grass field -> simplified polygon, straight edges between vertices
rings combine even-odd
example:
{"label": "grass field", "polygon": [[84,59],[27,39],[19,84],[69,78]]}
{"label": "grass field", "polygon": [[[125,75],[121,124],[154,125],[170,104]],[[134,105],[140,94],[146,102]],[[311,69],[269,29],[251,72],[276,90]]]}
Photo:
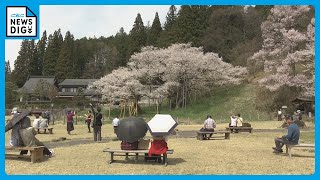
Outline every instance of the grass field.
{"label": "grass field", "polygon": [[[294,149],[292,159],[283,154],[279,155],[273,154],[271,149],[274,145],[274,137],[283,135],[286,131],[278,128],[280,122],[274,121],[262,121],[258,122],[250,122],[257,132],[232,134],[230,140],[219,140],[199,141],[192,137],[185,137],[173,136],[169,138],[168,145],[170,149],[174,149],[174,154],[168,156],[168,166],[165,167],[160,164],[151,162],[145,162],[141,159],[137,164],[133,160],[125,161],[123,157],[115,157],[116,162],[112,164],[107,164],[110,155],[101,151],[106,148],[120,148],[120,141],[115,141],[112,127],[108,124],[104,125],[102,129],[103,139],[102,143],[94,143],[92,140],[92,134],[88,133],[85,125],[76,125],[72,135],[67,135],[66,126],[62,124],[53,125],[54,129],[54,134],[38,134],[36,137],[42,141],[48,146],[55,146],[55,156],[38,163],[31,164],[27,160],[6,159],[5,166],[5,170],[7,174],[181,174],[185,175],[192,174],[292,174],[313,174],[315,167],[315,153],[311,150],[306,150]],[[314,124],[307,122],[308,130],[301,130],[301,142],[310,143],[314,142]],[[195,131],[201,128],[201,124],[196,125],[181,125],[177,126],[178,132],[189,131]],[[66,137],[67,139],[62,146],[56,144],[52,140],[60,137]],[[216,129],[224,129],[227,123],[219,123]],[[8,144],[10,133],[6,133],[6,144]],[[259,129],[271,130],[268,132],[258,132]],[[84,140],[90,143],[80,143]]]}

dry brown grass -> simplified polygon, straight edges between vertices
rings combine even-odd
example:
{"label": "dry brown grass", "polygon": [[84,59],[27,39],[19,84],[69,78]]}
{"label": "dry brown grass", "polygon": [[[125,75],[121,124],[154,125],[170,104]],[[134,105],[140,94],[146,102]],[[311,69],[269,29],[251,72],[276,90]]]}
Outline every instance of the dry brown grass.
{"label": "dry brown grass", "polygon": [[[168,155],[169,159],[169,165],[165,167],[159,164],[150,162],[145,163],[141,158],[137,164],[132,161],[125,162],[123,157],[115,157],[116,162],[112,164],[107,164],[110,155],[101,151],[106,148],[120,148],[120,142],[111,140],[100,143],[81,144],[69,146],[58,147],[54,149],[56,156],[39,163],[30,164],[29,161],[13,159],[6,159],[5,165],[7,174],[186,174],[289,174],[310,174],[314,173],[315,165],[314,151],[309,151],[294,149],[292,158],[282,155],[276,155],[272,153],[271,147],[274,146],[274,137],[282,135],[282,133],[254,133],[246,133],[232,134],[230,140],[221,140],[199,141],[194,138],[170,138],[168,144],[170,148],[174,149],[174,154]],[[80,138],[91,138],[92,134],[87,133],[86,125],[76,125],[72,135],[68,136],[66,132],[66,126],[61,124],[54,125],[54,134],[40,134],[36,137],[42,141],[49,141],[61,137],[68,137],[68,142],[75,141]],[[251,122],[254,128],[259,129],[276,129],[280,122],[267,122]],[[111,125],[104,125],[102,131],[104,137],[115,138]],[[176,128],[182,131],[198,130],[202,125],[181,125]],[[218,124],[218,129],[224,129],[227,124]],[[8,143],[10,133],[6,133],[6,143]]]}

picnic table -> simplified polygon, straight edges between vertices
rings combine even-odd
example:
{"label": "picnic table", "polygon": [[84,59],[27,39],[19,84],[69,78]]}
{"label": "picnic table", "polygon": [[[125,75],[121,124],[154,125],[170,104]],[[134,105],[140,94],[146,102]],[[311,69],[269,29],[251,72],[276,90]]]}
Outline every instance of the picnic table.
{"label": "picnic table", "polygon": [[[148,157],[149,150],[148,149],[140,150],[126,150],[116,149],[112,149],[106,148],[108,149],[104,149],[103,152],[108,152],[110,155],[110,159],[109,164],[110,164],[115,161],[114,158],[114,156],[125,156],[127,160],[129,156],[134,156],[135,158],[135,162],[138,162],[138,157],[144,157],[145,162],[146,160],[145,156],[146,157]],[[171,149],[172,150],[167,150],[167,152],[159,156],[150,156],[153,157],[163,157],[163,162],[164,166],[167,166],[168,162],[167,154],[173,154],[173,150]],[[141,154],[143,155],[138,155]]]}

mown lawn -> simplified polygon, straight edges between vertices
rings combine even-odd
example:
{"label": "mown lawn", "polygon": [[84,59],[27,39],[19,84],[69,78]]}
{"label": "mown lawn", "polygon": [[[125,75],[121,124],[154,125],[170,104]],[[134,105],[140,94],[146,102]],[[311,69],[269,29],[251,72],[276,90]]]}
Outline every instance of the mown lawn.
{"label": "mown lawn", "polygon": [[[66,137],[65,145],[54,148],[56,154],[53,158],[47,159],[39,163],[30,164],[27,160],[6,159],[5,166],[5,170],[7,174],[185,174],[183,175],[192,174],[310,174],[314,173],[315,165],[315,156],[314,151],[298,149],[293,150],[292,159],[283,154],[279,155],[273,154],[271,149],[274,145],[274,137],[283,135],[284,130],[282,131],[278,129],[279,122],[275,121],[264,121],[262,122],[252,122],[253,127],[258,130],[251,133],[246,133],[231,134],[231,140],[219,140],[199,141],[192,137],[182,138],[178,136],[173,136],[169,139],[168,144],[169,148],[174,149],[174,154],[169,155],[169,163],[167,167],[151,162],[145,163],[142,158],[137,164],[132,160],[124,161],[124,157],[115,157],[116,162],[108,165],[109,155],[101,151],[106,148],[120,148],[120,141],[115,141],[111,125],[107,124],[103,126],[102,133],[104,138],[102,143],[89,142],[84,144],[81,140],[91,141],[93,134],[87,133],[86,125],[76,125],[72,135],[67,135],[66,126],[62,124],[58,124],[54,125],[54,134],[38,134],[37,138],[49,145],[56,145],[51,140],[61,137]],[[307,131],[301,129],[301,142],[310,143],[314,142],[314,135],[313,124],[309,123]],[[195,131],[202,127],[201,123],[193,125],[178,125],[178,133],[184,131]],[[219,123],[217,129],[224,129],[227,123]],[[10,133],[6,133],[6,144],[8,144]],[[259,129],[267,129],[271,132],[258,132]]]}

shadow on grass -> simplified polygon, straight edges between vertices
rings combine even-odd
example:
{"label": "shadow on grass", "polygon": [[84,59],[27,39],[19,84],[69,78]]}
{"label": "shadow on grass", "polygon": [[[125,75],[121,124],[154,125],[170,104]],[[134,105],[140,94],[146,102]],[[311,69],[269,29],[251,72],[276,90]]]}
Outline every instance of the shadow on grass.
{"label": "shadow on grass", "polygon": [[[137,164],[141,165],[146,164],[155,165],[164,166],[163,162],[157,162],[153,160],[150,160],[144,161],[143,158],[141,158],[137,161],[136,161],[132,158],[127,159],[127,161],[125,158],[121,159],[119,158],[115,160],[109,165],[115,164],[113,163],[122,164]],[[171,158],[169,157],[167,162],[168,166],[172,165],[176,165],[187,161],[183,160],[185,159],[179,158]]]}
{"label": "shadow on grass", "polygon": [[[291,154],[292,157],[291,158],[297,157],[298,159],[298,157],[303,158],[315,158],[315,156],[313,155],[303,155],[295,154]],[[286,153],[282,153],[280,154],[276,154],[274,155],[283,156],[287,156],[289,159],[289,155],[285,154]]]}

